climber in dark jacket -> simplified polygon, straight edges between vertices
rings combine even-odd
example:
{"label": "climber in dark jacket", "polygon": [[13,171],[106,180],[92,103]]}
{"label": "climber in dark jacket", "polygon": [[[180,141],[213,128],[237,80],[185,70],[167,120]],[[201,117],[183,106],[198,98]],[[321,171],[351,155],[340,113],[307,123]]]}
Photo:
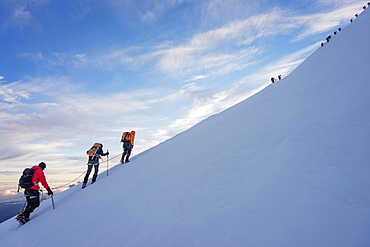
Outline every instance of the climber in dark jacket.
{"label": "climber in dark jacket", "polygon": [[99,160],[100,156],[104,156],[109,155],[109,154],[108,150],[105,154],[103,151],[103,145],[100,143],[95,143],[86,153],[89,155],[87,167],[87,171],[83,181],[82,188],[85,188],[90,174],[92,170],[93,165],[94,167],[94,172],[92,180],[92,183],[96,182],[97,176],[98,176],[99,166]]}

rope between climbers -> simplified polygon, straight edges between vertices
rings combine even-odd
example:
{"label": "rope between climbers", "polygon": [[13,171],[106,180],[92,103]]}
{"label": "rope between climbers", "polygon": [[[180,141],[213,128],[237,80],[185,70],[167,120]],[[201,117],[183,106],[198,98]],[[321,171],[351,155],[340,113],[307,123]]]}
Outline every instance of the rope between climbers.
{"label": "rope between climbers", "polygon": [[[52,189],[57,189],[67,186],[72,183],[76,181],[78,179],[87,172],[85,171],[75,179],[69,182],[68,183],[61,186],[59,186]],[[114,159],[123,154],[123,152],[107,160],[102,160],[102,162],[108,161]]]}

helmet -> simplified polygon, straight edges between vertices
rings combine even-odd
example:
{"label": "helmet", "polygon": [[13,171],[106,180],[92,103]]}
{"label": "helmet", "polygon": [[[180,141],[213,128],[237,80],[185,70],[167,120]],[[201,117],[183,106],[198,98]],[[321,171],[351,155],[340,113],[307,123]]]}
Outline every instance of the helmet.
{"label": "helmet", "polygon": [[38,166],[43,170],[46,168],[46,164],[43,162],[41,162]]}

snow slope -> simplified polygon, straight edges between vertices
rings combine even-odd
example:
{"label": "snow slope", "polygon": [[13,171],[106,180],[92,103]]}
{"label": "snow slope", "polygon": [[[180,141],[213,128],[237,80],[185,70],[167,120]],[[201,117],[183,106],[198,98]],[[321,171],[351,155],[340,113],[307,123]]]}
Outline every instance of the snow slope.
{"label": "snow slope", "polygon": [[26,241],[27,246],[152,246],[181,246],[316,247],[370,247],[370,156],[369,147],[370,125],[370,83],[369,76],[370,54],[370,10],[365,10],[356,20],[331,39],[330,43],[320,48],[287,77],[228,110],[207,119],[188,130],[135,157],[128,165],[116,165],[107,176],[103,172],[99,177],[99,181],[83,190],[76,186],[54,197],[56,209],[52,209],[50,200],[45,201],[32,215],[33,219],[24,226],[19,227],[13,218],[0,224],[0,242],[2,247],[23,246]]}

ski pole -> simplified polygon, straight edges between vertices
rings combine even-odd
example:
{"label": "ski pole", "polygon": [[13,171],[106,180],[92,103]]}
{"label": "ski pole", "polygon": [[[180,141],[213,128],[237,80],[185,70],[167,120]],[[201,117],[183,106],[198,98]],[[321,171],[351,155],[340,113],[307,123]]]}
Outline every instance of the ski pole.
{"label": "ski pole", "polygon": [[26,201],[23,206],[23,208],[21,212],[22,214],[25,209],[26,209],[27,201]]}
{"label": "ski pole", "polygon": [[[108,173],[108,165],[109,155],[107,155],[107,176],[109,176]],[[109,150],[106,151],[109,152]]]}
{"label": "ski pole", "polygon": [[53,208],[54,209],[55,209],[54,198],[53,200],[53,195],[51,195],[52,202]]}

